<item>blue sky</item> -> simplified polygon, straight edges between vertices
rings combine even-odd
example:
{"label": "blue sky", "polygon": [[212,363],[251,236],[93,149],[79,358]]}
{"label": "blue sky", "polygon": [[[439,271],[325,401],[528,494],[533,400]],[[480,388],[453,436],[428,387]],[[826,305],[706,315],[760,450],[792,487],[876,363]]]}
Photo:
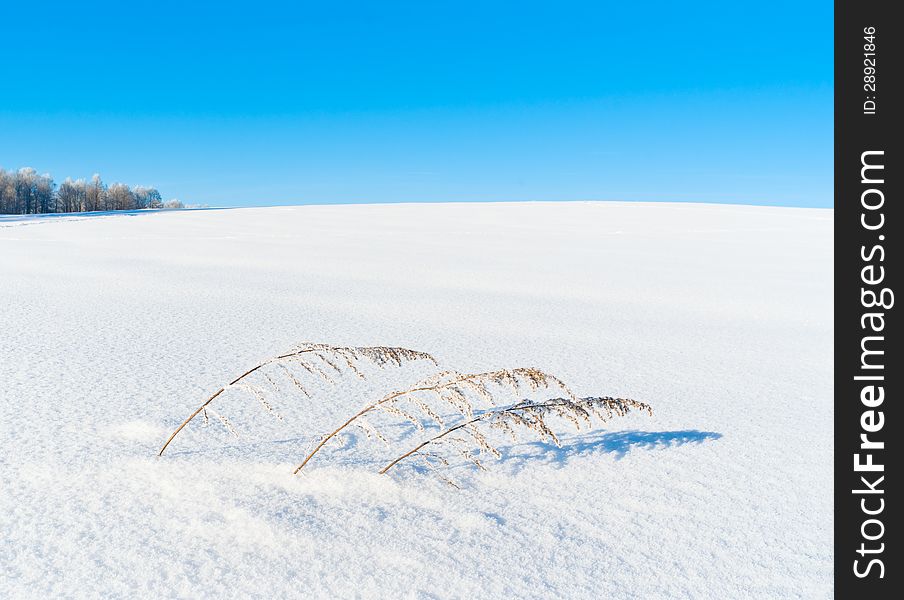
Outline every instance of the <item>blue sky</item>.
{"label": "blue sky", "polygon": [[386,2],[123,2],[13,3],[0,6],[0,48],[5,76],[0,78],[0,167],[32,166],[58,179],[100,172],[105,180],[158,186],[165,198],[222,206],[349,202],[524,200],[662,200],[833,207],[833,5],[829,2],[527,2]]}

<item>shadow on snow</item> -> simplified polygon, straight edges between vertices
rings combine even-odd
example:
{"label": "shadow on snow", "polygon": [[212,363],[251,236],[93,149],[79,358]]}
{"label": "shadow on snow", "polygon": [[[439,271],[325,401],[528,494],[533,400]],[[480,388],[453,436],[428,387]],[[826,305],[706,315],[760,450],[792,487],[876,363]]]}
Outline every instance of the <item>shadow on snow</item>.
{"label": "shadow on snow", "polygon": [[626,430],[628,431],[607,432],[603,431],[561,438],[562,446],[558,447],[552,443],[540,441],[511,445],[500,448],[504,460],[513,459],[536,459],[539,454],[564,464],[570,457],[600,452],[612,454],[619,460],[632,450],[649,450],[673,447],[689,444],[697,444],[722,438],[721,433],[695,430],[655,431]]}

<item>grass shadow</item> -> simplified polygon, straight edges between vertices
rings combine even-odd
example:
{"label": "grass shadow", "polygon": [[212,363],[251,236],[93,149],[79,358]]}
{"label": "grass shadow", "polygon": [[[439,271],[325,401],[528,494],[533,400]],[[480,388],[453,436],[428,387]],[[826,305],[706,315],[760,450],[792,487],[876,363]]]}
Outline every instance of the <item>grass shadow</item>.
{"label": "grass shadow", "polygon": [[634,450],[649,450],[673,447],[689,444],[697,444],[720,439],[721,433],[697,430],[649,431],[627,430],[614,432],[597,432],[563,437],[561,448],[549,442],[539,441],[512,445],[500,448],[504,460],[535,460],[541,456],[549,460],[563,464],[571,457],[596,453],[614,454],[617,460]]}

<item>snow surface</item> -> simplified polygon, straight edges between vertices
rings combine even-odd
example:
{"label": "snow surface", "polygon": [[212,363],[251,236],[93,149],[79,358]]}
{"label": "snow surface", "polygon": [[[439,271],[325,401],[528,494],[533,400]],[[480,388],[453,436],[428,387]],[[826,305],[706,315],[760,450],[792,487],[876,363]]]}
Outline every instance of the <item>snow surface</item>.
{"label": "snow surface", "polygon": [[[827,210],[681,204],[509,203],[285,207],[134,214],[78,219],[4,220],[0,231],[0,598],[84,597],[641,598],[819,598],[832,596],[833,211]],[[253,364],[300,341],[398,345],[431,352],[448,368],[469,371],[532,365],[559,375],[580,395],[624,395],[653,404],[655,416],[631,415],[594,431],[566,435],[562,450],[524,437],[483,473],[455,465],[459,491],[426,473],[401,466],[387,477],[375,474],[388,450],[359,438],[324,452],[298,477],[290,473],[314,439],[369,398],[343,391],[298,405],[283,427],[236,440],[215,427],[189,426],[161,459],[155,454],[171,430],[213,391]],[[417,366],[385,373],[396,387],[422,375]],[[253,416],[238,428],[257,432]]]}

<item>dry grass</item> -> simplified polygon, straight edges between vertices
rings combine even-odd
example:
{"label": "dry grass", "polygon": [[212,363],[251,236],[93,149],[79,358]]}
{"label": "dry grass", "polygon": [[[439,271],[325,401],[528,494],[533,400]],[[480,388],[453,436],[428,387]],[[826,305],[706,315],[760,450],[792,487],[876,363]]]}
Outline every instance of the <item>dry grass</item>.
{"label": "dry grass", "polygon": [[652,408],[647,404],[630,399],[607,397],[588,397],[579,399],[567,398],[557,398],[540,402],[525,400],[511,406],[487,411],[449,428],[419,444],[395,459],[379,472],[384,475],[397,464],[412,457],[421,457],[427,466],[432,468],[431,461],[439,458],[444,465],[449,463],[437,453],[424,451],[427,446],[444,442],[450,444],[458,453],[483,470],[483,465],[473,451],[474,447],[499,459],[501,454],[484,433],[482,427],[501,430],[509,434],[513,441],[517,441],[517,431],[529,431],[542,439],[560,446],[560,441],[546,420],[551,416],[561,417],[570,422],[579,430],[583,424],[591,427],[594,417],[601,422],[606,422],[614,416],[623,416],[632,410],[643,410],[652,416]]}
{"label": "dry grass", "polygon": [[[301,471],[323,447],[353,425],[370,437],[390,444],[379,428],[368,419],[369,415],[384,414],[394,422],[405,421],[422,431],[428,426],[439,429],[439,433],[422,441],[387,464],[379,473],[385,474],[403,460],[419,460],[449,483],[455,485],[437,466],[448,466],[448,447],[483,469],[481,458],[487,455],[502,456],[488,434],[495,430],[508,433],[514,441],[520,433],[530,433],[559,446],[559,439],[552,426],[551,417],[567,420],[578,429],[638,410],[653,414],[650,405],[629,399],[609,397],[577,397],[561,379],[537,368],[525,367],[466,374],[454,371],[440,372],[407,388],[391,392],[359,409],[334,430],[322,436],[293,473]],[[239,435],[231,421],[210,405],[227,390],[238,390],[257,401],[265,412],[280,420],[284,419],[269,398],[274,394],[296,394],[310,399],[313,381],[319,386],[336,384],[338,377],[349,374],[366,379],[365,363],[377,368],[398,367],[413,361],[437,362],[430,354],[398,347],[349,347],[305,342],[284,354],[268,359],[249,369],[216,391],[176,428],[159,451],[160,456],[180,432],[200,414],[207,423],[213,415],[232,435]],[[534,393],[545,389],[565,396],[542,400],[525,399],[510,405],[514,398],[524,398],[523,392]],[[447,419],[455,424],[447,426]]]}
{"label": "dry grass", "polygon": [[162,446],[157,456],[162,456],[167,447],[186,425],[202,413],[206,421],[209,412],[219,419],[230,433],[237,435],[233,426],[226,417],[217,413],[210,407],[211,403],[229,389],[237,389],[247,392],[259,402],[265,410],[276,417],[282,419],[267,399],[266,388],[248,382],[253,374],[261,374],[265,383],[276,391],[281,391],[279,383],[270,372],[264,371],[265,367],[274,366],[295,391],[307,397],[312,396],[302,382],[305,377],[313,377],[329,384],[335,383],[334,377],[349,371],[359,378],[365,378],[365,374],[359,367],[359,362],[367,362],[379,368],[390,366],[400,367],[407,362],[423,360],[436,364],[436,360],[429,354],[405,348],[380,346],[366,347],[335,346],[317,343],[301,343],[289,352],[268,359],[249,369],[216,391],[177,427]]}
{"label": "dry grass", "polygon": [[379,411],[410,422],[419,429],[423,429],[423,419],[435,423],[441,427],[445,426],[440,406],[449,407],[467,418],[472,418],[474,405],[481,403],[488,406],[498,405],[499,390],[508,394],[519,392],[525,387],[533,391],[543,388],[555,388],[577,400],[568,387],[558,378],[536,368],[516,368],[469,374],[450,371],[439,373],[407,389],[393,392],[359,410],[333,431],[321,437],[319,442],[294,471],[298,473],[327,443],[353,424],[362,428],[371,436],[376,435],[382,438],[378,431],[363,418],[369,413]]}

